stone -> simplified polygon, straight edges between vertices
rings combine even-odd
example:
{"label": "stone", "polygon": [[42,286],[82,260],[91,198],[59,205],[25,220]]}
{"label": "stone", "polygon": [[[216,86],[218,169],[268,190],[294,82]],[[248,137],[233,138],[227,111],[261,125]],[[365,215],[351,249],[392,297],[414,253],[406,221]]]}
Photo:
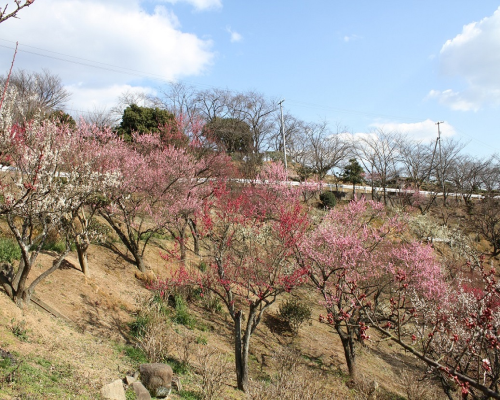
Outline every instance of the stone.
{"label": "stone", "polygon": [[177,392],[183,391],[182,390],[182,386],[181,381],[179,376],[173,376],[172,379],[172,386],[174,386]]}
{"label": "stone", "polygon": [[144,273],[139,271],[135,271],[135,274],[134,274],[136,278],[137,279],[147,284],[150,284],[156,281],[157,278],[153,271],[148,271]]}
{"label": "stone", "polygon": [[158,398],[164,398],[168,396],[171,391],[173,371],[169,365],[160,363],[154,363],[150,364],[144,364],[140,365],[140,378],[142,383],[148,390],[151,395]]}
{"label": "stone", "polygon": [[132,385],[137,379],[136,377],[128,376],[128,374],[125,378],[125,381],[128,386]]}
{"label": "stone", "polygon": [[140,381],[135,381],[132,385],[136,395],[137,399],[138,400],[151,400],[151,397],[149,392],[148,391]]}
{"label": "stone", "polygon": [[101,390],[101,396],[103,400],[126,400],[125,390],[124,389],[122,380],[118,379],[111,383],[103,386]]}

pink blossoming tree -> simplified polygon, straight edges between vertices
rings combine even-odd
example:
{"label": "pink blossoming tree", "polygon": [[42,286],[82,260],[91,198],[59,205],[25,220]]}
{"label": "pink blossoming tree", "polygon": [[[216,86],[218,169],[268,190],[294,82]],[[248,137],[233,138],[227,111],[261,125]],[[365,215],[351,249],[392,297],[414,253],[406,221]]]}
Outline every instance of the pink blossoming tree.
{"label": "pink blossoming tree", "polygon": [[166,282],[160,282],[157,289],[164,290],[176,285],[200,285],[204,291],[210,291],[221,299],[233,320],[233,330],[237,381],[239,389],[246,391],[248,383],[248,363],[250,340],[268,307],[272,305],[281,294],[291,290],[304,281],[306,271],[296,262],[295,251],[308,226],[308,220],[303,206],[300,201],[300,191],[281,182],[284,171],[282,167],[270,165],[258,178],[254,185],[237,186],[230,190],[223,184],[215,188],[213,196],[205,202],[199,221],[201,240],[208,266],[205,272],[193,271],[181,268],[175,276]]}
{"label": "pink blossoming tree", "polygon": [[327,315],[319,317],[321,321],[332,325],[341,340],[349,373],[353,379],[357,378],[355,341],[368,339],[367,330],[371,322],[365,315],[369,309],[372,316],[379,315],[390,295],[393,286],[399,274],[406,274],[414,279],[417,287],[430,292],[434,290],[434,282],[440,279],[440,268],[433,257],[430,249],[417,243],[405,243],[400,237],[404,230],[404,225],[400,218],[388,216],[381,204],[362,200],[350,202],[346,207],[332,209],[320,224],[311,232],[300,246],[303,265],[308,268],[309,278],[322,295]]}
{"label": "pink blossoming tree", "polygon": [[376,318],[373,314],[368,314],[372,325],[380,332],[426,363],[438,377],[447,396],[452,399],[452,388],[455,384],[460,387],[463,398],[481,399],[486,398],[500,398],[498,383],[500,376],[500,290],[495,271],[484,266],[483,260],[473,264],[469,263],[466,269],[439,295],[430,288],[420,292],[415,289],[415,277],[410,274],[398,274],[390,307],[385,316],[386,322]]}

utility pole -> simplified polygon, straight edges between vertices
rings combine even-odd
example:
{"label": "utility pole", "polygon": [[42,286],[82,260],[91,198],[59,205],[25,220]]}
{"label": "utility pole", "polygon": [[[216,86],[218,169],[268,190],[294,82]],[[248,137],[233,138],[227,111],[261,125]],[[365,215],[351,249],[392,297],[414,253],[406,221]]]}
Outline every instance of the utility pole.
{"label": "utility pole", "polygon": [[281,119],[281,131],[283,139],[284,160],[285,170],[287,174],[287,162],[286,143],[284,126],[283,111],[282,104],[285,100],[284,99],[279,102],[280,107]]}
{"label": "utility pole", "polygon": [[443,175],[442,162],[442,156],[441,139],[440,134],[441,136],[440,128],[440,124],[444,123],[444,121],[437,121],[436,124],[438,128],[438,133],[437,142],[436,142],[439,146],[439,177],[441,181],[443,193],[443,199],[444,203],[446,202],[445,191],[445,184]]}

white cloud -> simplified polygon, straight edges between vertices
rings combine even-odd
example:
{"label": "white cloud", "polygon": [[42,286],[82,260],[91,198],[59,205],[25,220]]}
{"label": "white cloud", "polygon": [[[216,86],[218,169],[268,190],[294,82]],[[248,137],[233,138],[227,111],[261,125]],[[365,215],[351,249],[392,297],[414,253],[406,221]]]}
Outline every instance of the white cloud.
{"label": "white cloud", "polygon": [[[9,20],[2,24],[1,38],[11,42],[0,42],[12,46],[12,42],[19,41],[20,46],[14,67],[38,71],[45,68],[58,75],[71,90],[75,90],[73,102],[84,108],[83,99],[90,101],[89,108],[99,100],[86,96],[91,92],[103,94],[103,103],[107,102],[106,94],[113,88],[129,86],[146,86],[151,79],[173,80],[203,73],[211,64],[214,56],[211,41],[199,39],[196,35],[182,31],[176,15],[162,6],[157,6],[151,14],[142,9],[140,0],[47,0],[36,2],[17,20]],[[12,50],[0,49],[0,71],[6,71],[10,66]],[[75,56],[70,64],[60,59],[71,59],[65,55]],[[44,54],[44,58],[31,53]]]}
{"label": "white cloud", "polygon": [[[365,146],[367,142],[372,143],[378,142],[381,132],[388,134],[392,133],[405,135],[409,139],[418,142],[427,143],[431,143],[435,141],[437,137],[438,131],[437,124],[433,121],[429,119],[415,123],[383,122],[375,122],[369,125],[370,129],[368,132],[345,133],[341,133],[340,137],[345,140],[350,142],[355,145]],[[450,138],[456,134],[455,130],[452,126],[445,122],[440,124],[441,138]]]}
{"label": "white cloud", "polygon": [[[413,140],[425,142],[430,142],[435,140],[437,136],[437,129],[436,122],[429,119],[423,121],[414,123],[384,122],[376,122],[369,125],[375,129],[379,129],[385,132],[398,132],[406,135]],[[440,124],[441,136],[444,137],[453,137],[456,133],[455,129],[449,123]]]}
{"label": "white cloud", "polygon": [[230,39],[231,43],[239,42],[243,39],[242,35],[235,31],[234,31],[229,27],[227,27],[226,30],[230,35]]}
{"label": "white cloud", "polygon": [[[436,90],[431,90],[427,96],[428,99],[432,98],[436,98],[440,103],[449,107],[453,110],[462,111],[478,111],[480,102],[480,99],[477,99],[477,96],[473,96],[472,92],[466,93],[462,93],[456,92],[450,89],[442,91]],[[474,102],[473,97],[476,97],[475,101]]]}
{"label": "white cloud", "polygon": [[360,39],[361,37],[355,34],[350,34],[352,35],[347,35],[343,37],[344,42],[348,42]]}
{"label": "white cloud", "polygon": [[439,90],[432,90],[427,97],[436,98],[442,103],[453,109],[466,111],[471,110],[476,110],[485,105],[500,105],[500,75],[498,71],[500,63],[500,6],[492,16],[485,18],[478,22],[473,22],[464,26],[461,33],[449,40],[442,46],[439,57],[440,67],[441,72],[446,76],[462,78],[466,86],[465,89],[459,92],[453,89]]}
{"label": "white cloud", "polygon": [[222,1],[220,0],[164,0],[162,1],[174,4],[181,2],[184,2],[190,4],[200,11],[209,9],[220,8],[222,7]]}
{"label": "white cloud", "polygon": [[365,140],[376,139],[377,135],[373,132],[367,132],[369,133],[363,132],[350,133],[348,132],[343,132],[338,134],[339,138],[343,140],[349,141],[353,143],[357,142],[361,140]]}
{"label": "white cloud", "polygon": [[68,108],[71,114],[77,115],[81,112],[83,112],[97,108],[103,108],[110,109],[116,106],[117,100],[119,96],[125,93],[140,93],[153,95],[157,93],[152,89],[148,87],[134,86],[125,84],[121,85],[115,85],[96,87],[90,87],[80,84],[75,84],[64,87],[73,94],[72,99],[68,103]]}

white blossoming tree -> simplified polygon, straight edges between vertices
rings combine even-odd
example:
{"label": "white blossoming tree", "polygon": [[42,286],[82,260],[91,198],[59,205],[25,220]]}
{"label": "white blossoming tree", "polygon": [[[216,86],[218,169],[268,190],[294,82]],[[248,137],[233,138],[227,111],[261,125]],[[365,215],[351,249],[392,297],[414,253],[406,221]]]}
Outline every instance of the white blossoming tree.
{"label": "white blossoming tree", "polygon": [[[69,245],[72,219],[96,193],[103,193],[117,181],[116,175],[106,161],[108,152],[113,148],[106,143],[106,132],[94,132],[84,125],[76,130],[50,121],[34,122],[27,123],[23,128],[16,125],[4,128],[0,132],[0,140],[2,152],[2,164],[10,164],[9,168],[3,168],[0,177],[2,196],[0,200],[0,215],[5,215],[9,227],[21,250],[21,258],[18,268],[4,264],[0,276],[0,282],[8,294],[19,306],[28,303],[37,284],[60,266],[70,249]],[[32,268],[47,238],[48,232],[55,228],[64,234],[67,243],[65,251],[59,255],[52,265],[35,279],[31,279]]]}

